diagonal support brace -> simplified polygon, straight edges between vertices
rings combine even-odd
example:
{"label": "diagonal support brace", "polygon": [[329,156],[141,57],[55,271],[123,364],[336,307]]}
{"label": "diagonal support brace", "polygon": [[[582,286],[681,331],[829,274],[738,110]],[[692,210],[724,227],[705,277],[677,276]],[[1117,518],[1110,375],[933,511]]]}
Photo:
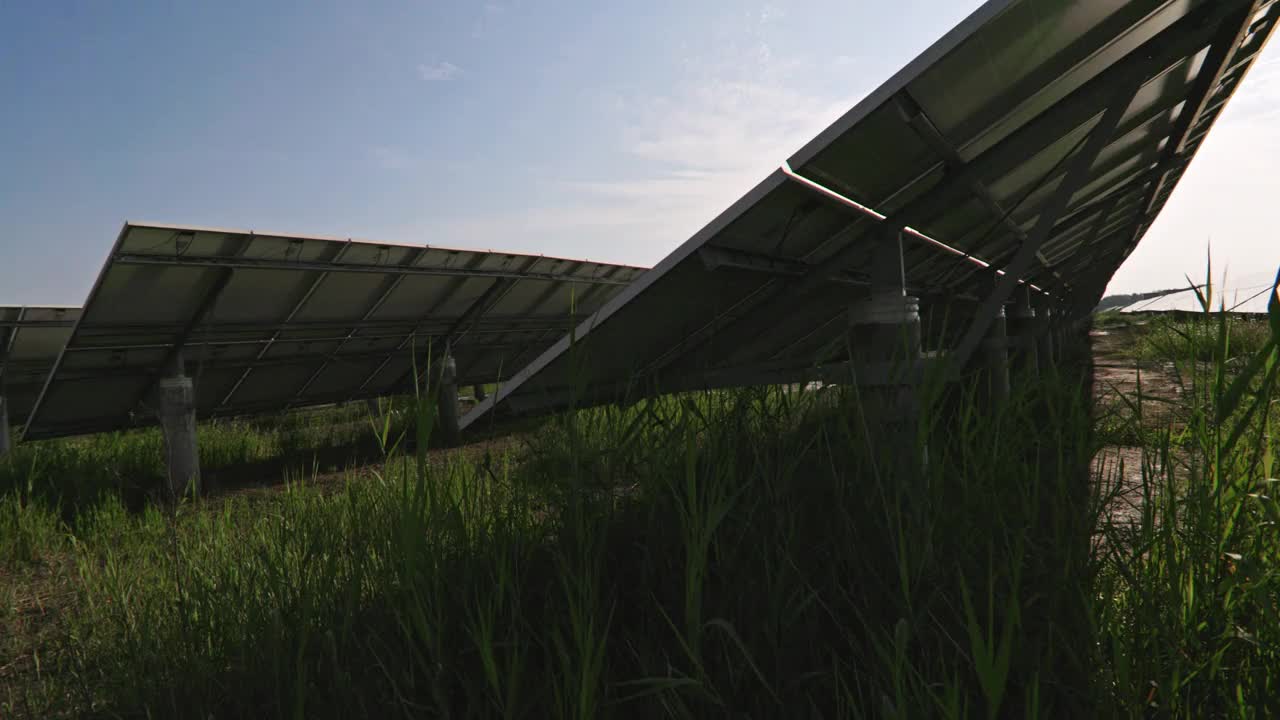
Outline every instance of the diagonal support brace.
{"label": "diagonal support brace", "polygon": [[1088,179],[1090,170],[1102,149],[1107,145],[1141,85],[1144,77],[1138,73],[1131,73],[1126,82],[1121,84],[1101,118],[1091,131],[1087,141],[1073,160],[1063,180],[1041,209],[1036,224],[996,282],[996,286],[979,307],[972,323],[957,348],[954,358],[957,367],[964,367],[978,348],[998,310],[1008,300],[1050,236],[1055,225],[1067,207],[1073,195]]}

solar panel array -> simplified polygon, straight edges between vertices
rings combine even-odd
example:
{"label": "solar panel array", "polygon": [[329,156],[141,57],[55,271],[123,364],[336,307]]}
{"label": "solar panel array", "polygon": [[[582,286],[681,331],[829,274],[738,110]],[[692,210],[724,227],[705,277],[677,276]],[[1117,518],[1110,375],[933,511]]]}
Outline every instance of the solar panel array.
{"label": "solar panel array", "polygon": [[[0,306],[0,392],[8,406],[8,421],[12,426],[22,426],[26,421],[48,376],[80,315],[80,309],[75,307],[33,306]],[[8,428],[0,427],[0,432],[7,432]]]}
{"label": "solar panel array", "polygon": [[[1214,288],[1208,297],[1211,311],[1222,309],[1232,313],[1255,315],[1266,315],[1269,311],[1269,304],[1277,292],[1275,284],[1264,285],[1225,290]],[[1153,313],[1176,312],[1192,313],[1204,311],[1200,299],[1195,290],[1187,289],[1137,301],[1119,309],[1120,313]]]}
{"label": "solar panel array", "polygon": [[460,384],[496,382],[538,355],[585,314],[592,312],[642,272],[640,268],[538,256],[193,227],[125,224],[25,429],[27,439],[119,429],[154,423],[152,392],[180,351],[195,383],[197,417],[234,415],[386,395],[412,389],[415,369],[441,357],[447,345],[458,366]]}
{"label": "solar panel array", "polygon": [[[202,418],[284,409],[405,392],[421,369],[449,352],[457,363],[459,384],[501,382],[498,392],[462,419],[464,428],[493,412],[532,412],[615,400],[632,393],[791,381],[810,377],[819,366],[848,359],[849,307],[893,265],[906,291],[921,299],[927,350],[964,364],[999,309],[1018,287],[1070,317],[1091,310],[1114,271],[1144,236],[1280,19],[1280,0],[991,0],[823,132],[652,270],[539,256],[180,226],[125,224],[81,313],[73,308],[0,308],[3,386],[13,423],[25,423],[24,438],[40,438],[126,428],[155,422],[156,385],[181,362],[195,379],[195,413]],[[937,317],[960,317],[961,325],[936,323]]]}
{"label": "solar panel array", "polygon": [[[1001,0],[987,3],[825,131],[650,271],[536,360],[461,420],[465,428],[495,409],[516,413],[613,400],[640,387],[650,391],[777,381],[841,356],[848,304],[869,281],[868,270],[905,237],[905,281],[927,315],[947,314],[968,301],[967,313],[988,318],[1020,279],[1047,293],[1060,309],[1080,316],[1094,306],[1111,275],[1150,227],[1219,114],[1267,40],[1280,13],[1280,2],[1134,0],[1124,3],[1099,0]],[[975,322],[961,338],[933,334],[924,340],[935,349],[971,351],[984,328]]]}

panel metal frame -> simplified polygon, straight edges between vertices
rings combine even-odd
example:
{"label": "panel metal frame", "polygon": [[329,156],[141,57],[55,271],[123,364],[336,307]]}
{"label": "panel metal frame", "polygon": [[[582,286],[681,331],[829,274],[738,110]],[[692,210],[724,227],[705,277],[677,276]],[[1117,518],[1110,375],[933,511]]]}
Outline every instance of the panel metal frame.
{"label": "panel metal frame", "polygon": [[[874,231],[883,241],[905,230],[931,242],[938,242],[915,230],[937,208],[975,196],[1000,223],[1004,236],[1021,241],[983,261],[976,256],[982,248],[942,246],[965,261],[948,265],[934,260],[942,273],[925,292],[957,292],[974,284],[974,276],[995,271],[997,290],[986,292],[980,308],[951,360],[965,361],[992,318],[1020,283],[1051,292],[1056,306],[1078,313],[1084,299],[1101,290],[1091,272],[1075,287],[1076,264],[1114,257],[1118,240],[1130,226],[1136,243],[1198,147],[1203,112],[1219,112],[1263,43],[1247,33],[1271,28],[1251,19],[1264,7],[1275,13],[1280,1],[1200,2],[1125,49],[1125,53],[1076,83],[998,138],[986,138],[1005,119],[984,110],[989,124],[956,131],[969,142],[987,139],[970,160],[961,159],[966,148],[950,143],[911,97],[907,86],[1019,0],[994,0],[986,3],[789,158],[785,163],[676,249],[647,274],[577,326],[573,335],[582,340],[697,251],[705,264],[777,276],[691,332],[684,330],[648,369],[657,373],[785,290],[792,296],[847,279],[847,261],[868,253],[864,218],[860,242],[851,242],[808,268],[790,258],[728,258],[712,241],[730,225],[787,182],[796,182],[877,222]],[[904,119],[933,151],[937,161],[880,202],[894,209],[887,217],[803,174],[805,166],[863,120],[896,102]],[[1023,162],[1078,132],[1084,133],[1073,160],[1052,170],[1040,183],[1057,182],[1057,187],[1042,193],[1030,218],[996,199],[983,178],[1002,178]],[[1132,13],[1120,6],[1099,26],[1068,44],[998,98],[1026,97],[1091,57],[1109,33],[1124,34],[1150,18],[1136,5]],[[568,352],[571,338],[567,334],[462,419],[464,428],[508,400],[516,400],[521,386]],[[1154,136],[1170,132],[1172,140],[1155,167],[1125,168],[1142,155],[1111,154],[1099,165],[1097,161],[1114,141],[1121,154],[1131,152],[1118,142],[1132,132]],[[1125,117],[1139,88],[1188,62],[1198,62],[1202,52],[1208,55],[1187,86],[1161,90]],[[1238,47],[1247,35],[1248,49]],[[1139,134],[1129,143],[1144,143]],[[529,395],[518,400],[529,407]]]}
{"label": "panel metal frame", "polygon": [[[196,372],[241,370],[219,388],[220,397],[208,399],[203,416],[236,415],[256,400],[241,397],[256,369],[306,363],[308,373],[288,399],[272,403],[277,410],[312,403],[315,384],[334,363],[380,361],[379,371],[397,357],[420,332],[438,335],[440,321],[451,323],[446,333],[453,344],[461,333],[476,333],[476,342],[460,344],[474,354],[479,347],[506,352],[521,350],[549,325],[530,314],[505,314],[484,320],[498,299],[523,280],[544,282],[550,287],[528,304],[541,306],[566,286],[584,286],[591,292],[614,292],[645,269],[629,266],[516,253],[398,245],[397,263],[369,265],[360,258],[346,259],[354,247],[393,246],[349,239],[210,228],[125,222],[90,292],[85,312],[74,325],[69,342],[61,349],[22,433],[26,439],[124,427],[114,406],[94,418],[75,419],[63,409],[57,423],[43,424],[39,414],[60,377],[144,378],[127,413],[132,416],[142,409],[144,421],[159,378],[181,371],[185,352],[197,346],[254,346],[251,357],[195,358]],[[96,321],[91,311],[112,268],[128,267],[196,268],[205,271],[199,291],[184,297],[195,308],[175,323]],[[242,270],[290,270],[299,289],[290,300],[279,300],[266,312],[279,313],[265,321],[216,322],[215,309]],[[385,277],[357,322],[350,318],[326,322],[299,321],[309,303],[323,293],[326,280],[340,273],[378,274]],[[170,241],[177,248],[203,234],[216,236],[239,237],[238,246],[213,250],[220,255],[146,253],[124,244],[133,229],[174,231]],[[395,318],[369,323],[410,277],[440,278],[443,292],[432,291],[431,308],[415,320]],[[126,367],[68,371],[68,361],[76,354],[165,348],[162,363],[146,360]],[[331,243],[337,249],[283,259],[250,256],[259,239],[270,242]],[[491,281],[490,292],[460,316],[432,317],[432,312],[448,306],[465,283],[479,279]],[[400,340],[394,348],[350,353],[349,344],[357,339],[372,338],[367,327],[381,324]],[[432,250],[469,255],[464,266],[418,265]],[[319,352],[278,354],[272,351],[283,342],[336,342]],[[357,399],[365,390],[382,392],[365,381],[360,389],[347,388],[342,399]],[[317,338],[312,331],[328,327],[337,330],[336,338]],[[551,270],[537,270],[539,262],[549,262]],[[302,337],[290,337],[293,330],[305,330]],[[244,287],[234,291],[243,299]],[[587,265],[597,270],[581,272]]]}
{"label": "panel metal frame", "polygon": [[[38,319],[31,317],[32,311],[53,312],[70,312],[79,315],[81,309],[75,306],[53,305],[0,306],[0,310],[14,311],[13,319],[0,319],[0,397],[6,404],[8,422],[16,423],[19,419],[13,411],[11,393],[15,387],[26,387],[27,383],[14,383],[14,373],[40,372],[46,379],[56,360],[56,354],[50,356],[47,363],[36,359],[16,360],[14,356],[18,348],[22,331],[36,329],[74,328],[77,319]],[[8,426],[0,422],[0,432],[9,432]]]}

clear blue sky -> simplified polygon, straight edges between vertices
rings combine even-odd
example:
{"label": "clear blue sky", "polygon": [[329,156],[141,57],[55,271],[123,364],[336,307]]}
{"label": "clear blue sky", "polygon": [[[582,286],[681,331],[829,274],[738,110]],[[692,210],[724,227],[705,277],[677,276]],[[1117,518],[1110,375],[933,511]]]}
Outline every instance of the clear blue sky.
{"label": "clear blue sky", "polygon": [[[537,252],[643,264],[654,263],[979,4],[949,0],[899,0],[889,5],[864,2],[557,2],[82,2],[11,0],[0,7],[0,303],[81,303],[123,220],[144,220]],[[1214,172],[1189,175],[1214,197],[1197,199],[1181,188],[1166,212],[1183,220],[1156,225],[1149,244],[1164,253],[1116,277],[1121,290],[1170,284],[1196,268],[1211,231],[1220,260],[1254,269],[1280,263],[1280,252],[1258,244],[1280,184],[1277,173],[1280,75],[1274,44],[1236,102],[1246,108],[1222,123],[1197,162]],[[1258,202],[1241,225],[1224,229],[1212,202]],[[1251,167],[1247,183],[1223,186],[1242,167]]]}

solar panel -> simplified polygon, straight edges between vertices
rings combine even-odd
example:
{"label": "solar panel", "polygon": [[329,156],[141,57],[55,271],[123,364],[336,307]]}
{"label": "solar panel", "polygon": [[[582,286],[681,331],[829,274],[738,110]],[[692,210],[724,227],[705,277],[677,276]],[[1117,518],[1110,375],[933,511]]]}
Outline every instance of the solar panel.
{"label": "solar panel", "polygon": [[608,402],[643,386],[650,391],[788,381],[842,356],[850,300],[860,296],[900,237],[905,289],[919,298],[924,317],[946,316],[961,306],[974,320],[958,335],[930,322],[924,344],[963,363],[976,349],[996,313],[1018,286],[1033,287],[1064,314],[1081,316],[1094,306],[1111,275],[1150,227],[1218,115],[1263,47],[1280,13],[1280,2],[1001,0],[988,2],[804,147],[768,177],[579,327],[572,337],[563,338],[462,419],[463,428],[492,411],[531,412],[580,403]]}
{"label": "solar panel", "polygon": [[[9,425],[20,426],[25,423],[45,382],[80,315],[80,308],[56,306],[0,306],[0,396],[5,400]],[[0,432],[7,432],[8,427],[0,427]]]}
{"label": "solar panel", "polygon": [[458,368],[458,384],[493,383],[534,358],[585,313],[592,312],[643,271],[639,268],[551,257],[208,228],[125,223],[25,429],[27,439],[119,429],[154,423],[153,394],[161,377],[180,354],[195,385],[195,411],[201,417],[235,415],[386,395],[412,389],[415,359],[420,368],[448,346]]}
{"label": "solar panel", "polygon": [[[1269,312],[1269,303],[1277,291],[1274,284],[1238,288],[1213,288],[1210,298],[1211,310],[1216,311],[1223,308],[1232,313],[1242,314],[1265,315]],[[1167,312],[1199,313],[1203,311],[1199,297],[1194,290],[1187,289],[1137,301],[1120,309],[1120,313]]]}

